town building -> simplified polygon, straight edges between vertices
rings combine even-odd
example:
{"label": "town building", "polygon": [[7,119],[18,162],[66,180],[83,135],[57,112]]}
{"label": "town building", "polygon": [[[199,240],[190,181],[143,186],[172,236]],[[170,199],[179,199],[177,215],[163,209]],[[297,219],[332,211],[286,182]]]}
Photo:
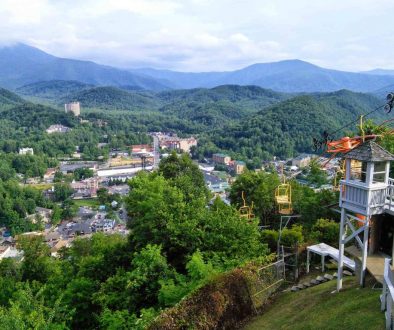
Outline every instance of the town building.
{"label": "town building", "polygon": [[33,148],[28,148],[28,147],[26,148],[20,148],[19,150],[19,154],[22,155],[34,155],[34,151]]}
{"label": "town building", "polygon": [[197,146],[198,141],[194,137],[182,138],[178,137],[177,134],[171,133],[173,134],[158,132],[160,133],[152,133],[152,135],[158,139],[159,146],[161,149],[165,149],[181,151],[188,153],[190,152],[191,147],[196,146]]}
{"label": "town building", "polygon": [[64,126],[60,124],[53,124],[55,125],[51,125],[46,131],[48,134],[57,133],[66,133],[70,131],[71,129],[71,128]]}
{"label": "town building", "polygon": [[216,175],[205,172],[203,173],[205,182],[209,190],[214,193],[222,193],[226,191],[226,190],[230,188],[228,181],[217,176]]}
{"label": "town building", "polygon": [[303,168],[309,166],[309,165],[311,161],[311,156],[306,154],[301,154],[293,159],[292,158],[291,164],[292,166],[296,166],[299,168]]}
{"label": "town building", "polygon": [[74,188],[74,196],[73,194],[74,199],[87,198],[97,197],[98,183],[98,178],[96,177],[92,177],[94,178],[89,178],[84,180],[78,181],[73,181],[70,185],[73,190]]}
{"label": "town building", "polygon": [[115,225],[115,220],[109,219],[101,219],[94,221],[92,224],[92,231],[95,232],[106,232],[111,231],[114,229]]}
{"label": "town building", "polygon": [[14,247],[10,246],[4,247],[6,246],[2,246],[1,248],[0,246],[0,261],[5,258],[10,258],[21,259],[23,256],[23,251],[18,250]]}
{"label": "town building", "polygon": [[217,164],[229,165],[231,161],[231,157],[222,153],[214,153],[212,157],[213,162]]}
{"label": "town building", "polygon": [[241,161],[232,161],[231,163],[231,167],[235,174],[238,175],[242,174],[244,171],[246,167],[246,166],[245,162]]}
{"label": "town building", "polygon": [[80,114],[80,103],[78,102],[72,102],[70,103],[66,103],[65,106],[65,112],[68,113],[73,113],[75,117],[76,116],[78,117]]}
{"label": "town building", "polygon": [[147,144],[141,144],[139,145],[132,145],[131,150],[132,153],[152,153],[153,151],[153,147],[151,145]]}

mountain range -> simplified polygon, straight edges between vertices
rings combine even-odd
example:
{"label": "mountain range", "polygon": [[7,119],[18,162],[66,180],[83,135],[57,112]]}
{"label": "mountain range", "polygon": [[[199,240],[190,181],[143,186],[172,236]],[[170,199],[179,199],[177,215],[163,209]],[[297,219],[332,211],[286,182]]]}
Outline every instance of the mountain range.
{"label": "mountain range", "polygon": [[158,70],[150,68],[126,70],[98,64],[92,62],[61,58],[57,57],[25,44],[18,44],[11,46],[4,46],[0,48],[0,86],[9,89],[13,89],[36,82],[58,80],[75,81],[86,84],[100,86],[113,86],[131,90],[151,90],[156,91],[173,89],[210,88],[221,85],[254,85],[282,92],[328,92],[343,89],[362,92],[372,92],[383,89],[394,84],[394,76],[393,71],[380,69],[357,73],[326,69],[300,60],[291,60],[269,63],[260,63],[251,65],[242,69],[224,72],[180,72],[165,70]]}

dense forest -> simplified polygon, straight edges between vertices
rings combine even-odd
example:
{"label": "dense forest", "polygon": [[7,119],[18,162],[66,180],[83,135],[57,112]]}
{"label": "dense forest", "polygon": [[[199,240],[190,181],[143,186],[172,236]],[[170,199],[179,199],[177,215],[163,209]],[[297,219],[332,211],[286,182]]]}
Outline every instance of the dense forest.
{"label": "dense forest", "polygon": [[[163,131],[175,132],[181,135],[196,135],[199,139],[199,147],[193,151],[193,156],[200,159],[221,151],[229,153],[233,158],[248,161],[248,166],[255,167],[263,160],[271,159],[274,155],[284,159],[303,152],[312,152],[312,137],[319,138],[324,131],[334,132],[346,122],[356,121],[359,115],[368,112],[385,102],[369,94],[356,93],[344,90],[330,93],[316,93],[304,95],[295,95],[280,93],[254,86],[237,86],[233,85],[221,86],[210,89],[198,89],[155,92],[122,90],[114,87],[102,87],[88,88],[83,83],[73,92],[69,92],[76,86],[74,82],[57,82],[50,89],[51,82],[39,83],[22,88],[24,95],[35,92],[30,97],[45,95],[46,100],[50,99],[54,107],[60,107],[65,101],[80,100],[84,116],[91,119],[103,119],[111,123],[123,121],[119,126],[127,125],[136,132]],[[382,122],[385,115],[382,109],[370,117]],[[356,130],[356,122],[345,129],[339,131],[338,135]]]}
{"label": "dense forest", "polygon": [[[236,208],[227,205],[219,199],[212,200],[204,182],[203,175],[189,157],[173,154],[160,163],[159,169],[152,173],[142,172],[130,182],[130,193],[126,200],[126,207],[130,218],[128,225],[131,233],[127,236],[95,234],[90,238],[75,239],[71,248],[64,248],[57,259],[50,257],[48,248],[39,236],[28,237],[18,240],[19,247],[24,250],[24,260],[20,263],[8,258],[0,261],[0,324],[7,329],[27,328],[48,329],[143,329],[165,308],[172,306],[219,274],[252,261],[263,263],[270,260],[271,233],[275,235],[276,231],[260,231],[258,218],[249,222],[239,216]],[[284,238],[291,244],[298,240],[302,241],[305,233],[320,234],[315,225],[317,218],[329,215],[329,210],[323,206],[337,197],[330,192],[317,194],[307,187],[295,186],[296,207],[302,216],[298,226],[286,231]],[[236,206],[247,181],[252,183],[247,186],[248,199],[255,199],[258,216],[275,220],[273,194],[266,194],[278,181],[277,174],[246,172],[232,189],[231,198]],[[324,225],[331,223],[321,220]]]}

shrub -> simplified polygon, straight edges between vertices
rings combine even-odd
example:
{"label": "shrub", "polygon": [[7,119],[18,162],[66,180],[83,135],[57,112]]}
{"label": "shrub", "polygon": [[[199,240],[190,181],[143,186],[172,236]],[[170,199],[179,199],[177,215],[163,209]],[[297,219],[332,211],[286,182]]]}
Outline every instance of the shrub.
{"label": "shrub", "polygon": [[262,239],[263,243],[269,244],[268,245],[271,250],[272,251],[276,251],[277,247],[278,236],[279,236],[277,231],[273,230],[263,230],[261,234]]}
{"label": "shrub", "polygon": [[282,232],[281,241],[281,245],[288,246],[293,246],[304,241],[304,237],[302,232],[302,228],[303,229],[301,225],[295,225],[291,228],[285,228]]}
{"label": "shrub", "polygon": [[318,241],[320,242],[324,242],[324,243],[337,245],[338,241],[339,233],[339,224],[332,220],[324,219],[318,219],[317,221],[312,228],[312,237]]}

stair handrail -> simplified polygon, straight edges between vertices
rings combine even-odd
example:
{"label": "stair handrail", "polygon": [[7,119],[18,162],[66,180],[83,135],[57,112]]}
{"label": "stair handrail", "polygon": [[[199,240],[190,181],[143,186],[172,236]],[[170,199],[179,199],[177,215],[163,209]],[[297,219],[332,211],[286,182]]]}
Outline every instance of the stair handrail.
{"label": "stair handrail", "polygon": [[386,312],[385,313],[386,325],[386,329],[393,329],[393,321],[392,308],[394,301],[394,289],[392,272],[390,264],[391,260],[390,258],[385,258],[384,271],[383,282],[383,286],[381,298],[381,310]]}

